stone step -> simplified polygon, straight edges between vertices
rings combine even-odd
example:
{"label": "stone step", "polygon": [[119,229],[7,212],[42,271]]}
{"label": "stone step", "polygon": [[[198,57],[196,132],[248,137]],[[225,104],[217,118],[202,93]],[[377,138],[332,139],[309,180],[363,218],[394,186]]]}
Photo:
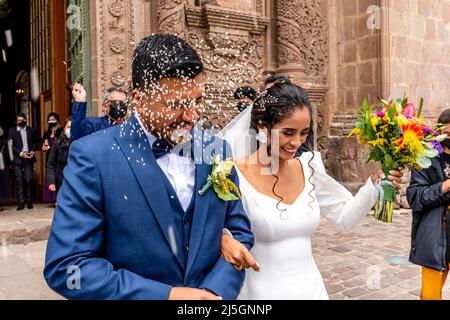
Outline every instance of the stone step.
{"label": "stone step", "polygon": [[16,211],[16,207],[7,207],[5,211],[0,212],[0,246],[5,246],[13,244],[26,244],[40,241],[47,240],[50,230],[54,208],[46,204],[38,204],[31,210],[26,209],[22,211]]}

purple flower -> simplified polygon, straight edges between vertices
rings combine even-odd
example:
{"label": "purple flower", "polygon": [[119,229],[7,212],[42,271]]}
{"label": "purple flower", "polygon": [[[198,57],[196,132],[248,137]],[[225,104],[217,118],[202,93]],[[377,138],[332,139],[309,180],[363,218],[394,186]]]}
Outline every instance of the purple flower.
{"label": "purple flower", "polygon": [[432,141],[433,147],[440,153],[438,154],[442,154],[443,152],[443,148],[439,142],[437,141]]}
{"label": "purple flower", "polygon": [[377,113],[377,116],[381,118],[383,118],[385,115],[386,114],[382,111],[381,111]]}
{"label": "purple flower", "polygon": [[421,127],[423,132],[426,134],[430,134],[432,131],[429,127],[423,126]]}

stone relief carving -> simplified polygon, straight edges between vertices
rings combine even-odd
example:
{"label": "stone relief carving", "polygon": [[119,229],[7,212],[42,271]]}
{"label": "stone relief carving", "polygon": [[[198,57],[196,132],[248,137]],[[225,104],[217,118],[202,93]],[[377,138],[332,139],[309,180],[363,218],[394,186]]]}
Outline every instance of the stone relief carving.
{"label": "stone relief carving", "polygon": [[187,22],[189,27],[186,39],[200,54],[205,66],[207,81],[207,99],[220,108],[209,109],[207,120],[211,126],[221,127],[235,115],[233,93],[238,86],[249,85],[259,88],[264,65],[265,45],[265,31],[269,22],[265,18],[249,14],[238,13],[212,6],[205,6],[202,8],[188,7],[186,13]]}
{"label": "stone relief carving", "polygon": [[161,33],[167,33],[176,34],[184,38],[186,37],[185,30],[185,4],[188,2],[185,0],[159,0],[158,5],[158,31]]}
{"label": "stone relief carving", "polygon": [[120,17],[124,15],[125,11],[125,7],[123,1],[119,1],[117,0],[115,1],[110,3],[109,7],[109,11],[112,16],[116,17]]}
{"label": "stone relief carving", "polygon": [[277,37],[279,54],[278,55],[279,65],[296,64],[300,64],[305,68],[307,75],[315,78],[317,82],[323,84],[327,82],[328,45],[326,9],[324,0],[312,0],[308,1],[296,0],[277,0]]}
{"label": "stone relief carving", "polygon": [[123,41],[120,37],[114,36],[110,41],[110,48],[114,53],[119,54],[123,53],[125,49],[125,45],[126,47],[124,40]]}
{"label": "stone relief carving", "polygon": [[134,20],[134,10],[133,1],[129,0],[125,1],[113,0],[97,0],[98,16],[97,44],[99,54],[97,55],[98,65],[97,71],[98,85],[97,89],[100,93],[108,87],[112,85],[119,86],[125,86],[130,82],[131,59],[135,44],[135,34],[136,30]]}

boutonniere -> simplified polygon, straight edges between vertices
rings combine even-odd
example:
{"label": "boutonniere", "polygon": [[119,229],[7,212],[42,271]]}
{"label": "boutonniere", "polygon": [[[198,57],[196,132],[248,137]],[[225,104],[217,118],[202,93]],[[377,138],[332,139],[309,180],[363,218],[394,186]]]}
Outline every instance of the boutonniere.
{"label": "boutonniere", "polygon": [[[212,187],[216,193],[219,198],[225,201],[231,201],[238,200],[242,198],[240,192],[238,188],[228,177],[231,173],[232,169],[234,165],[233,161],[227,159],[222,161],[218,155],[214,161],[212,165],[212,169],[211,173],[208,177],[206,184],[203,186],[199,192],[199,195],[202,196]],[[232,191],[235,193],[233,195]]]}

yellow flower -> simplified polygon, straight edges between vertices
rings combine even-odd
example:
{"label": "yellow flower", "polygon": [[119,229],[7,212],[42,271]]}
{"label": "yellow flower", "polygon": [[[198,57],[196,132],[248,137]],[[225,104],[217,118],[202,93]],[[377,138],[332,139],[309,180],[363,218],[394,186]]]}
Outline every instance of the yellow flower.
{"label": "yellow flower", "polygon": [[374,147],[381,146],[385,143],[388,142],[384,139],[379,138],[379,139],[373,141],[369,141],[368,144],[372,145]]}
{"label": "yellow flower", "polygon": [[403,136],[399,139],[396,142],[396,143],[400,149],[406,149],[415,154],[422,154],[424,151],[424,147],[415,131],[413,130],[406,130],[408,131],[404,131]]}
{"label": "yellow flower", "polygon": [[354,135],[361,135],[363,133],[361,129],[357,128],[353,129],[349,134],[348,137],[350,137]]}
{"label": "yellow flower", "polygon": [[407,126],[409,123],[410,122],[404,115],[400,114],[399,114],[396,119],[397,119],[398,124],[402,127]]}
{"label": "yellow flower", "polygon": [[376,115],[372,115],[374,116],[371,116],[371,122],[374,133],[375,132],[377,131],[376,126],[379,121],[380,118]]}

